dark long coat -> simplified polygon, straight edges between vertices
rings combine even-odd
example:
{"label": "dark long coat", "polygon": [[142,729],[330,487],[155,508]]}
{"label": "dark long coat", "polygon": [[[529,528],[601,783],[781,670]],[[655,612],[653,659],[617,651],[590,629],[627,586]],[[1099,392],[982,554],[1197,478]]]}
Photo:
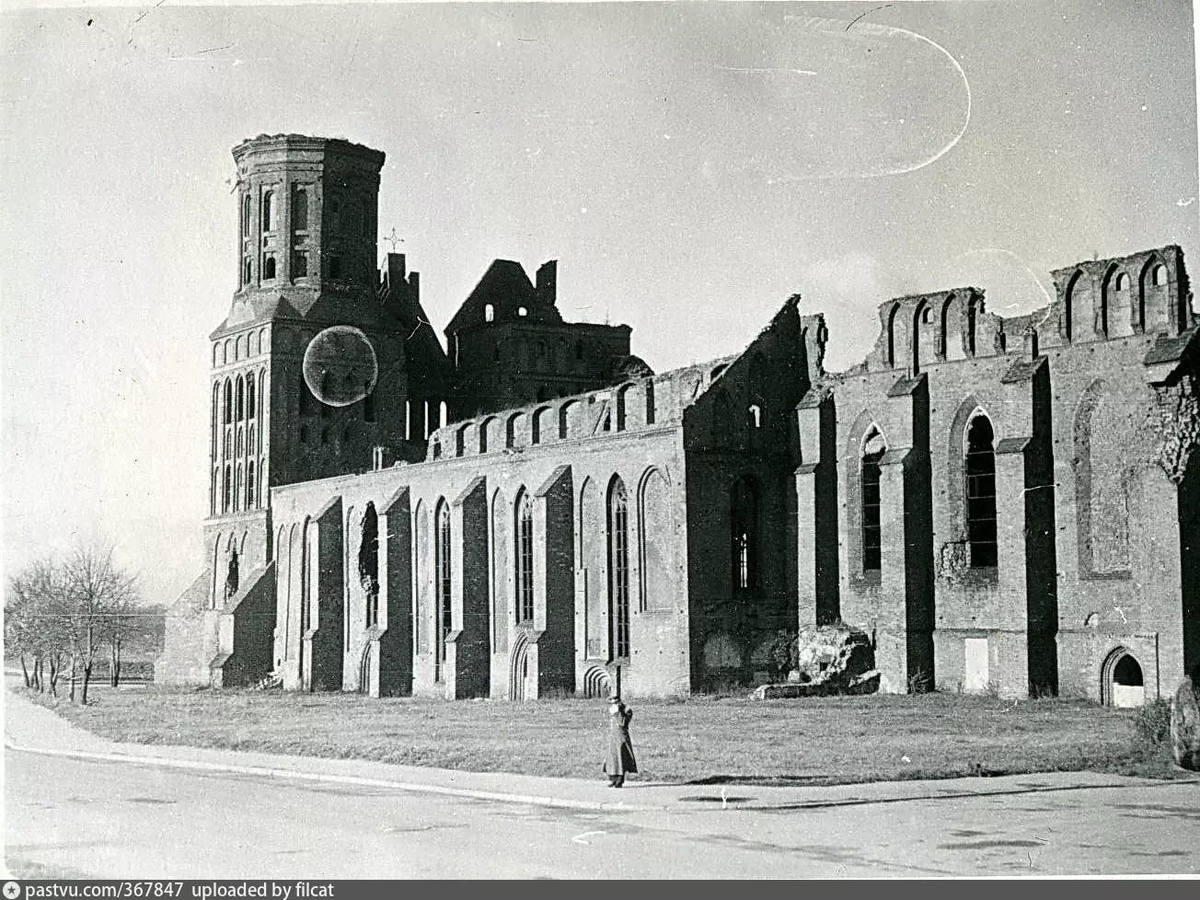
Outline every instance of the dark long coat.
{"label": "dark long coat", "polygon": [[620,775],[639,772],[628,729],[633,714],[624,704],[618,703],[610,707],[609,747],[604,770],[608,775]]}

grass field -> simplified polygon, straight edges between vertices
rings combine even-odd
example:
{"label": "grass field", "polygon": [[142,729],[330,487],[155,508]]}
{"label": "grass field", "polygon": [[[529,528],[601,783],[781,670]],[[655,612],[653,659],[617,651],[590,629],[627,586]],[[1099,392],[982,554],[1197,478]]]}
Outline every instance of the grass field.
{"label": "grass field", "polygon": [[[643,777],[671,781],[713,780],[828,783],[1090,769],[1171,778],[1170,755],[1134,740],[1134,712],[1057,699],[1013,701],[943,694],[916,696],[883,695],[776,701],[700,697],[682,701],[635,701],[631,731]],[[94,704],[84,708],[42,699],[76,724],[111,739],[144,744],[174,744],[381,761],[471,770],[588,777],[599,776],[608,725],[604,702],[571,698],[523,703],[496,701],[446,702],[405,698],[373,700],[355,695],[167,689],[152,685],[114,690],[103,687],[94,693]]]}

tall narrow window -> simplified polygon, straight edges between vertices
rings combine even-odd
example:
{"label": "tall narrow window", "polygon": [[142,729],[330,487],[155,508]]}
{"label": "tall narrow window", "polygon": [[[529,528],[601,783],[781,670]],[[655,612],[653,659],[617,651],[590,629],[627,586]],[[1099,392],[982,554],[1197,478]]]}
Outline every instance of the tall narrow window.
{"label": "tall narrow window", "polygon": [[225,382],[224,393],[224,420],[225,424],[231,424],[233,420],[233,392],[232,383],[228,378]]}
{"label": "tall narrow window", "polygon": [[252,204],[251,196],[248,194],[243,196],[242,211],[242,232],[243,236],[249,236],[251,232]]}
{"label": "tall narrow window", "polygon": [[262,227],[264,232],[268,232],[274,230],[273,210],[273,191],[268,191],[264,193],[262,203]]}
{"label": "tall narrow window", "polygon": [[214,384],[213,389],[211,417],[211,461],[215,463],[218,458],[220,419],[220,385]]}
{"label": "tall narrow window", "polygon": [[314,398],[305,378],[301,377],[300,382],[299,413],[301,416],[312,415],[314,411]]}
{"label": "tall narrow window", "polygon": [[264,255],[262,276],[264,280],[273,280],[276,276],[276,261],[274,255]]}
{"label": "tall narrow window", "polygon": [[630,657],[630,606],[628,560],[628,513],[627,494],[623,481],[615,475],[609,489],[608,512],[609,597],[612,613],[612,655],[616,660]]}
{"label": "tall narrow window", "polygon": [[232,486],[232,469],[230,464],[226,464],[224,469],[222,511],[226,513],[230,511]]}
{"label": "tall narrow window", "polygon": [[255,464],[252,460],[248,465],[247,472],[247,488],[246,507],[251,508],[255,506],[256,491],[255,488]]}
{"label": "tall narrow window", "polygon": [[873,430],[864,445],[860,472],[861,494],[862,566],[864,572],[880,571],[881,567],[880,468],[880,461],[885,450],[880,432]]}
{"label": "tall narrow window", "polygon": [[757,586],[757,519],[758,493],[756,484],[752,478],[746,476],[737,480],[731,488],[730,499],[732,582],[737,590],[748,590]]}
{"label": "tall narrow window", "polygon": [[889,312],[887,327],[887,335],[888,363],[889,367],[895,368],[897,363],[896,342],[897,338],[896,331],[896,326],[899,310],[899,305],[895,304]]}
{"label": "tall narrow window", "polygon": [[256,415],[256,403],[255,380],[252,374],[247,379],[246,386],[247,400],[246,398],[247,419],[254,419]]}
{"label": "tall narrow window", "polygon": [[361,535],[358,559],[358,571],[366,602],[366,627],[378,626],[379,618],[379,567],[378,518],[373,502],[368,502],[361,525]]}
{"label": "tall narrow window", "polygon": [[242,422],[245,418],[245,385],[243,377],[239,376],[237,380],[236,395],[236,419]]}
{"label": "tall narrow window", "polygon": [[252,277],[252,265],[250,257],[245,257],[243,261],[243,285],[247,285],[250,284]]}
{"label": "tall narrow window", "polygon": [[969,301],[967,307],[967,351],[969,355],[973,357],[976,352],[977,309],[975,301]]}
{"label": "tall narrow window", "polygon": [[292,195],[292,226],[294,231],[308,231],[308,195],[306,190],[302,188],[294,188]]}
{"label": "tall narrow window", "polygon": [[292,261],[292,279],[304,278],[308,276],[308,255],[306,251],[298,250],[293,252]]}
{"label": "tall narrow window", "polygon": [[966,454],[966,513],[967,533],[970,549],[970,567],[975,568],[988,568],[997,566],[997,516],[995,482],[995,459],[993,443],[994,436],[992,427],[986,416],[980,415],[973,418],[968,428]]}
{"label": "tall narrow window", "polygon": [[533,545],[533,509],[530,495],[522,489],[516,501],[518,548],[516,589],[517,593],[518,624],[532,624],[534,620]]}
{"label": "tall narrow window", "polygon": [[437,606],[435,636],[436,641],[435,664],[435,680],[442,681],[443,675],[442,667],[446,659],[446,639],[451,630],[452,616],[451,583],[451,529],[449,506],[443,500],[439,505],[436,517],[437,528],[435,548],[435,564],[437,591]]}
{"label": "tall narrow window", "polygon": [[714,442],[723,442],[729,439],[731,428],[731,406],[727,394],[722,390],[718,390],[713,400],[712,415],[713,438]]}

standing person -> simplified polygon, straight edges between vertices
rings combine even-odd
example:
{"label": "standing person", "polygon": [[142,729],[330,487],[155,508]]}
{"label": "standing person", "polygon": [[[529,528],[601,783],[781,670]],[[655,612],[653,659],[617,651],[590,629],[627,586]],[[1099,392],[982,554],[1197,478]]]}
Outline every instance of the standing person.
{"label": "standing person", "polygon": [[618,788],[622,787],[627,773],[637,773],[638,769],[631,742],[628,727],[633,715],[631,710],[623,704],[618,695],[614,693],[609,697],[609,739],[608,756],[604,769],[609,778],[610,786]]}

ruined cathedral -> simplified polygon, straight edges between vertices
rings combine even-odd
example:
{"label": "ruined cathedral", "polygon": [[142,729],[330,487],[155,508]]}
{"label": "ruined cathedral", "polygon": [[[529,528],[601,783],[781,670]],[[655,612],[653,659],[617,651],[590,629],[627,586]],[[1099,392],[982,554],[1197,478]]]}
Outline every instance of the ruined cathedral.
{"label": "ruined cathedral", "polygon": [[844,622],[869,634],[883,691],[993,691],[1010,698],[1050,692],[1124,705],[1166,695],[1200,662],[1200,335],[1181,249],[1173,245],[1053,271],[1056,300],[1031,315],[1004,318],[988,311],[983,290],[962,286],[880,304],[877,342],[861,363],[841,373],[824,369],[825,321],[793,295],[747,346],[727,357],[657,375],[631,351],[629,327],[565,322],[556,305],[556,262],[545,262],[531,279],[518,263],[496,259],[450,321],[442,344],[421,305],[420,279],[395,252],[377,269],[377,199],[384,153],[343,141],[280,134],[249,139],[232,151],[238,168],[237,286],[227,317],[210,336],[209,490],[204,570],[171,610],[158,681],[230,687],[278,679],[285,689],[517,699],[608,691],[618,673],[629,696],[685,695],[766,678],[772,638],[806,624]]}

